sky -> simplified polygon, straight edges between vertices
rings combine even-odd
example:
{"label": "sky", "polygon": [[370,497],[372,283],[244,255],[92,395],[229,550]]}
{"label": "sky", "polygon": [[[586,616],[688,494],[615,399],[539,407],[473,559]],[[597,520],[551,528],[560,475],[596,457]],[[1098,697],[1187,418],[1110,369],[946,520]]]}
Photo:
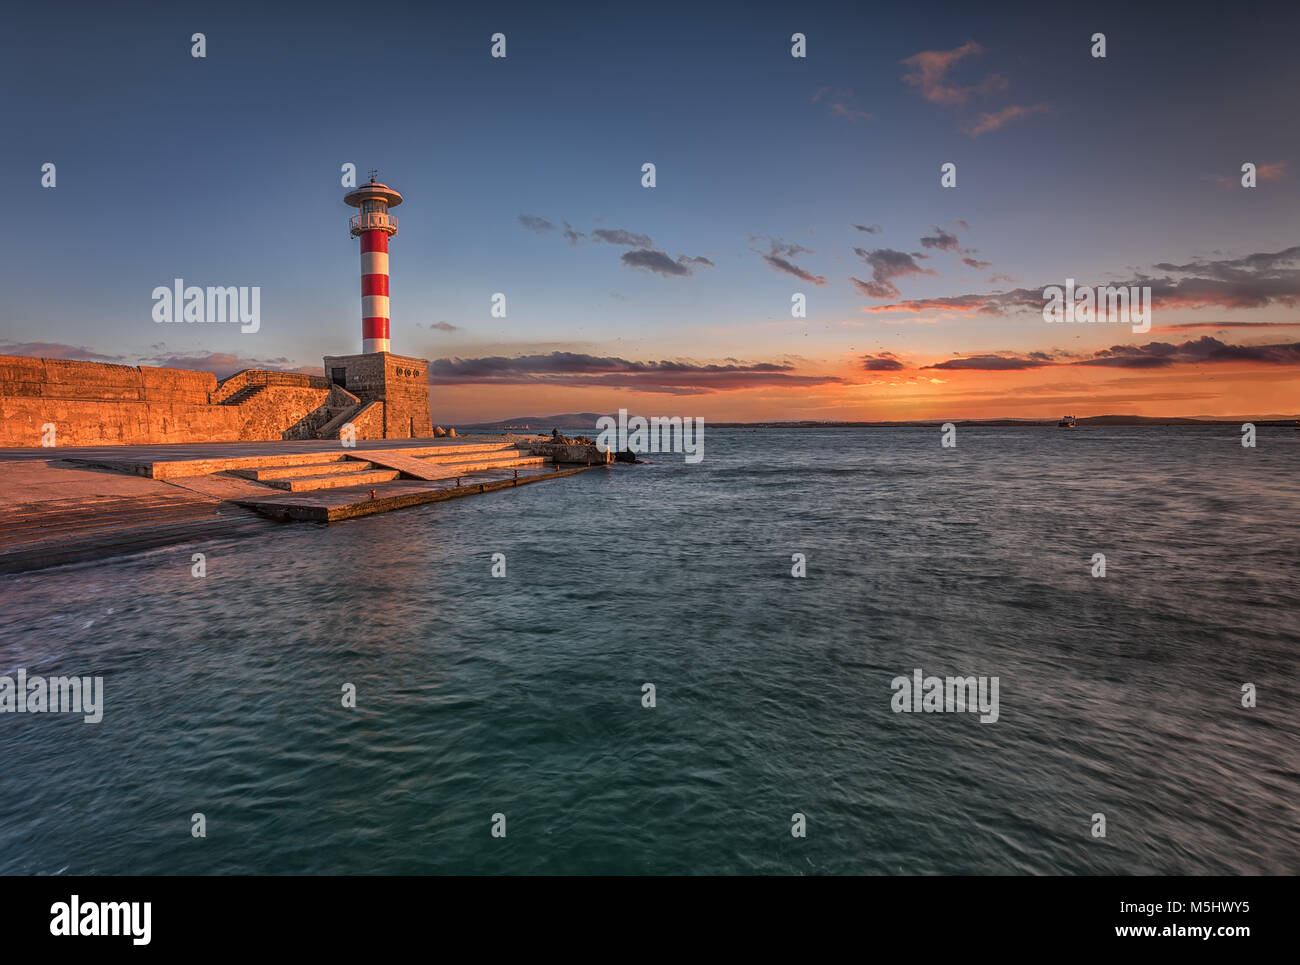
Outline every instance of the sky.
{"label": "sky", "polygon": [[[434,421],[447,424],[614,409],[722,420],[858,420],[1135,415],[1254,417],[1300,413],[1300,66],[1294,56],[1300,6],[1074,6],[795,4],[430,4],[338,5],[142,4],[120,7],[52,3],[12,10],[0,39],[0,165],[12,190],[0,274],[0,353],[206,369],[223,376],[250,367],[321,372],[321,356],[361,351],[359,244],[349,236],[341,166],[350,163],[404,193],[390,250],[392,351],[429,359]],[[153,290],[178,278],[187,285],[259,287],[261,318],[255,334],[233,325],[155,323]],[[1046,323],[1044,289],[1067,282],[1152,288],[1151,331],[1118,322]],[[955,164],[955,187],[941,186],[941,165]],[[1256,165],[1255,187],[1241,186],[1243,163]],[[506,35],[506,57],[490,56],[496,32]],[[492,317],[493,294],[506,295],[506,317]],[[204,33],[206,57],[192,57],[193,33]],[[804,34],[806,57],[791,56],[793,34]],[[1092,57],[1095,33],[1105,33],[1106,57]],[[656,186],[642,186],[644,163],[655,164]],[[55,186],[42,186],[42,165],[53,163]],[[806,317],[791,315],[795,294],[804,295]]]}

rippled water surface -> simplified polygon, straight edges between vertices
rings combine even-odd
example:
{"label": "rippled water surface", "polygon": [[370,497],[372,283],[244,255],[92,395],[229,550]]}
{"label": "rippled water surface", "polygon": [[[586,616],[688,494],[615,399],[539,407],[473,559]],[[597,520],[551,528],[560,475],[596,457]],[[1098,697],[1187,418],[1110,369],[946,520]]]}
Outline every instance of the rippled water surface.
{"label": "rippled water surface", "polygon": [[[957,450],[940,449],[937,430],[707,430],[705,461],[688,467],[679,456],[335,525],[290,524],[258,536],[13,577],[0,581],[0,673],[104,675],[106,711],[98,726],[70,717],[0,714],[0,871],[7,873],[1295,873],[1300,871],[1300,475],[1300,432],[1261,428],[1257,449],[1244,449],[1230,428],[960,429]],[[920,667],[928,674],[998,676],[1001,716],[892,713],[890,680]],[[791,554],[807,554],[807,578],[791,578]],[[357,685],[358,709],[340,706],[344,682]],[[807,839],[791,837],[792,813],[807,815]],[[194,551],[207,553],[207,578],[190,575]],[[507,577],[491,578],[491,554],[506,554]],[[207,839],[190,836],[194,812],[207,816]],[[507,838],[491,837],[492,814],[506,814]],[[1106,553],[1107,577],[1089,575],[1095,552]],[[1094,812],[1106,814],[1106,838],[1089,834]],[[656,685],[657,707],[642,708],[642,683]],[[1259,690],[1255,709],[1240,706],[1245,682]]]}

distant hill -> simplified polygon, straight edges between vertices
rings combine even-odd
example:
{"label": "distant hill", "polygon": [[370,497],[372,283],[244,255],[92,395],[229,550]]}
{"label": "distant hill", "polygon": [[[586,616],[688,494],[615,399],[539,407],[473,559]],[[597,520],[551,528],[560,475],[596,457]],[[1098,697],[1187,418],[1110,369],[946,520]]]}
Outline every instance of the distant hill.
{"label": "distant hill", "polygon": [[[948,421],[963,427],[1024,427],[1057,426],[1060,418],[1042,419],[941,419],[906,421],[853,422],[805,421],[741,423],[737,422],[709,422],[709,426],[715,428],[878,428],[901,427],[937,427]],[[1300,416],[1232,417],[1213,418],[1167,417],[1145,417],[1133,415],[1105,415],[1092,417],[1078,417],[1078,426],[1123,426],[1240,425],[1245,422],[1252,422],[1258,426],[1278,425],[1293,426],[1300,422]]]}
{"label": "distant hill", "polygon": [[[714,428],[871,428],[937,426],[948,420],[959,426],[1012,427],[1019,426],[1055,426],[1060,419],[1007,419],[941,419],[906,421],[772,421],[749,422],[705,421],[708,426]],[[1133,415],[1106,415],[1077,418],[1078,426],[1240,425],[1249,421],[1259,425],[1293,425],[1300,421],[1300,416],[1271,414],[1259,417],[1148,417]],[[510,429],[549,433],[552,428],[589,429],[594,432],[600,413],[585,412],[522,417],[464,426],[465,430],[477,429],[498,431]]]}
{"label": "distant hill", "polygon": [[549,433],[552,428],[564,428],[589,427],[594,431],[597,420],[602,417],[600,413],[572,413],[542,416],[526,416],[490,422],[467,425],[465,429],[490,429],[495,430],[528,428],[532,431]]}

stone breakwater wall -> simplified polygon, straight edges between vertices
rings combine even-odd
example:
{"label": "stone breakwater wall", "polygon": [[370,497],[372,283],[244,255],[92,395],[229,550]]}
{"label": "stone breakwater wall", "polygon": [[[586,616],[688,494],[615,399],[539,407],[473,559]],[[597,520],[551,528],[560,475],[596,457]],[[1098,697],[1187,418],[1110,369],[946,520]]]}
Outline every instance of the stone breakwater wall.
{"label": "stone breakwater wall", "polygon": [[320,376],[247,369],[219,382],[213,373],[166,368],[0,355],[0,447],[39,447],[52,437],[55,446],[120,445],[310,439],[335,422],[356,416],[357,439],[383,438],[388,430],[383,403],[360,404],[357,398]]}
{"label": "stone breakwater wall", "polygon": [[515,447],[531,455],[551,457],[555,463],[591,465],[599,465],[614,461],[611,453],[601,451],[593,444],[570,442],[556,442],[549,439],[544,440],[520,440],[515,442]]}

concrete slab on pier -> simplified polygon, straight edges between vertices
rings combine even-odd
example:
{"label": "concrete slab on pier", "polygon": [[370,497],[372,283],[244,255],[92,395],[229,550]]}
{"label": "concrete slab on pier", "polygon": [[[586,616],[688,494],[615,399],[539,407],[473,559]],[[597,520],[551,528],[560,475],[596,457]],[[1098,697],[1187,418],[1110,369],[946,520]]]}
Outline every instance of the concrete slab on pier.
{"label": "concrete slab on pier", "polygon": [[439,471],[434,465],[397,451],[385,450],[361,450],[349,454],[359,460],[364,460],[389,469],[399,470],[402,474],[421,480],[435,480],[447,476],[446,470]]}
{"label": "concrete slab on pier", "polygon": [[411,506],[489,492],[573,475],[595,467],[582,466],[568,469],[548,469],[519,473],[517,480],[511,471],[487,471],[460,478],[432,482],[413,480],[394,481],[374,488],[375,496],[371,497],[371,488],[353,487],[234,500],[240,506],[274,519],[331,523]]}

